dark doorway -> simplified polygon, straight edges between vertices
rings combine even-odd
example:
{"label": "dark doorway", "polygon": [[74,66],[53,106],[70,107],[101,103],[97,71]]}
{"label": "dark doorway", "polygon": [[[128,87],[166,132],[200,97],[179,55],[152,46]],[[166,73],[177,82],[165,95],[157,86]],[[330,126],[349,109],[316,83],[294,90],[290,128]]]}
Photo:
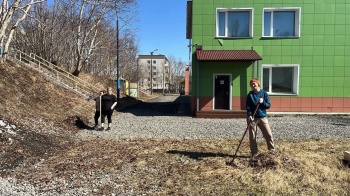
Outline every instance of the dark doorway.
{"label": "dark doorway", "polygon": [[214,109],[220,109],[229,110],[230,108],[230,76],[228,75],[216,75],[214,76],[215,84],[214,96],[215,102]]}

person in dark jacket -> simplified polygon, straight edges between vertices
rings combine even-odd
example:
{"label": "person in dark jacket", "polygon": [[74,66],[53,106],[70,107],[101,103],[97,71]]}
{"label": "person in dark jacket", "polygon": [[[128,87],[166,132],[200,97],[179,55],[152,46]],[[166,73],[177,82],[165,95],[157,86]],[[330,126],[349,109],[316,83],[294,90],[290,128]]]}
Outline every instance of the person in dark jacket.
{"label": "person in dark jacket", "polygon": [[[257,127],[259,127],[265,139],[267,144],[268,150],[275,151],[275,148],[271,130],[268,122],[266,110],[271,107],[270,100],[268,94],[262,89],[260,89],[260,81],[254,77],[250,82],[250,86],[252,90],[248,94],[246,99],[247,119],[247,123],[251,122],[249,129],[249,140],[251,153],[254,158],[258,153],[257,141],[256,140]],[[256,107],[258,107],[256,114],[253,116]]]}
{"label": "person in dark jacket", "polygon": [[113,94],[112,93],[112,88],[110,87],[107,88],[107,93],[103,95],[102,94],[101,101],[102,102],[101,105],[102,112],[101,121],[101,126],[100,130],[104,130],[105,117],[107,116],[108,124],[107,130],[111,130],[111,126],[112,120],[111,118],[114,110],[114,108],[117,104],[117,97]]}

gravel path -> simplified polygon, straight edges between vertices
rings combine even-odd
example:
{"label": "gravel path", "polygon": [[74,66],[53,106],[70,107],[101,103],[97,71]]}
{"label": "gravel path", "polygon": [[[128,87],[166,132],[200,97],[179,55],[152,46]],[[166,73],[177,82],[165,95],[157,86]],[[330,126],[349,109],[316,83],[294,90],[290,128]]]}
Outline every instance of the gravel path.
{"label": "gravel path", "polygon": [[[110,139],[137,138],[175,138],[196,139],[200,138],[223,139],[241,138],[246,128],[246,124],[245,119],[206,119],[189,117],[184,114],[178,114],[174,108],[180,108],[182,103],[178,104],[176,96],[164,96],[154,100],[149,100],[147,103],[128,108],[122,111],[114,113],[113,118],[112,131],[83,130],[74,136],[75,139],[103,138]],[[273,134],[275,140],[291,140],[325,138],[335,138],[350,139],[350,115],[287,115],[281,116],[273,115],[268,117]],[[0,178],[0,195],[46,195],[35,193],[35,187],[28,182],[23,181],[11,178]],[[80,188],[70,188],[62,195],[74,195],[79,192],[82,195],[92,193],[91,190]],[[55,179],[50,182],[52,187],[62,183],[60,180]],[[131,173],[136,176],[135,170],[130,171],[126,169],[127,176]],[[0,121],[0,125],[5,129],[6,123]],[[71,187],[69,183],[63,181],[64,186]],[[116,182],[121,178],[116,178],[111,181]],[[262,139],[260,131],[257,138]],[[109,179],[110,175],[103,175]],[[47,195],[59,195],[51,193]],[[100,179],[99,181],[94,183],[100,183]]]}
{"label": "gravel path", "polygon": [[[122,112],[114,112],[112,119],[112,131],[83,130],[76,136],[81,139],[88,137],[113,138],[115,139],[130,138],[181,138],[190,139],[207,138],[220,139],[241,138],[246,128],[246,124],[245,119],[210,119],[196,118],[188,116],[180,116],[176,114],[169,114],[169,110],[164,112],[164,110],[170,109],[163,104],[173,102],[178,96],[162,96],[156,99],[147,102],[154,104],[152,106],[138,105],[125,110]],[[325,138],[350,138],[350,115],[270,115],[268,118],[273,134],[275,140],[291,140]],[[257,137],[262,138],[260,130]]]}

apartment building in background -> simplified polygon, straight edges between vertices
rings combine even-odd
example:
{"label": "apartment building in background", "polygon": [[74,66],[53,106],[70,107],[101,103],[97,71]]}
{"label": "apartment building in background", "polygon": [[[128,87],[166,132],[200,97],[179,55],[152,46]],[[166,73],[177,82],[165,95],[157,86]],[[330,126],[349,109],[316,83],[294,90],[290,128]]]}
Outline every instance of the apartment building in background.
{"label": "apartment building in background", "polygon": [[193,0],[187,2],[187,27],[186,37],[191,41],[192,55],[192,94],[191,109],[194,114],[203,111],[244,111],[246,106],[245,99],[250,90],[249,81],[253,78],[259,78],[262,84],[261,88],[268,92],[271,102],[270,112],[331,113],[350,113],[350,107],[350,4],[349,0],[207,0]]}
{"label": "apartment building in background", "polygon": [[168,92],[170,85],[169,86],[170,80],[169,81],[170,73],[169,62],[165,55],[140,55],[138,56],[139,78],[139,87],[145,90],[151,90],[151,84],[153,87],[153,92]]}

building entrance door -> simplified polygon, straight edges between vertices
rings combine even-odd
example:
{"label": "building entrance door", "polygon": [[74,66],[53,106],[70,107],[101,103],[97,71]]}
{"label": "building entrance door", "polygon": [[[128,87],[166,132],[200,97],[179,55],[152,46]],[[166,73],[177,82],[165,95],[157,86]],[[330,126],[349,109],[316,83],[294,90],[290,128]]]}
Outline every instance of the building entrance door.
{"label": "building entrance door", "polygon": [[214,105],[214,109],[218,109],[229,110],[230,108],[230,76],[228,75],[214,75],[214,84],[215,82],[214,97],[215,100]]}

